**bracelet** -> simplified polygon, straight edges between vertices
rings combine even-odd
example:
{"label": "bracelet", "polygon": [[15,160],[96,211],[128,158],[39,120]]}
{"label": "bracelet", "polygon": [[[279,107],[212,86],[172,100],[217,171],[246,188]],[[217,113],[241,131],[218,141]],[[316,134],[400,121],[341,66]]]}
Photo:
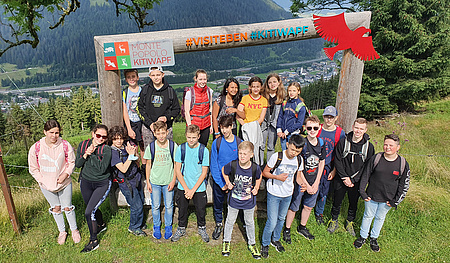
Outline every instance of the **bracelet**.
{"label": "bracelet", "polygon": [[220,135],[220,132],[216,132],[216,133],[213,134],[215,135]]}

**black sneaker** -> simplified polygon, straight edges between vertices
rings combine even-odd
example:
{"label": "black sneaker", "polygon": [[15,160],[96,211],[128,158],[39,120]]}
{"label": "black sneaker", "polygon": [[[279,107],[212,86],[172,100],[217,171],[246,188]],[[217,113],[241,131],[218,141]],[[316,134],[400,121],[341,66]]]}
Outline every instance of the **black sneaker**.
{"label": "black sneaker", "polygon": [[320,215],[315,215],[316,221],[318,225],[322,225],[326,223],[324,223],[323,214],[318,214]]}
{"label": "black sneaker", "polygon": [[361,237],[359,237],[359,238],[355,240],[353,244],[356,249],[359,249],[365,244],[366,240],[365,238]]}
{"label": "black sneaker", "polygon": [[95,241],[90,241],[84,248],[81,252],[82,253],[86,253],[96,250],[99,246],[98,240],[93,240]]}
{"label": "black sneaker", "polygon": [[377,252],[381,251],[380,250],[380,248],[377,241],[377,238],[370,238],[370,246],[372,250],[372,251]]}
{"label": "black sneaker", "polygon": [[271,241],[271,245],[275,247],[278,252],[285,252],[285,248],[284,248],[279,240],[277,241]]}
{"label": "black sneaker", "polygon": [[107,230],[107,228],[106,223],[101,224],[103,225],[98,225],[97,228],[97,234],[99,234]]}
{"label": "black sneaker", "polygon": [[283,239],[287,244],[291,244],[292,240],[291,242],[291,236],[290,229],[284,229],[283,234]]}
{"label": "black sneaker", "polygon": [[300,224],[297,228],[297,232],[304,237],[309,240],[314,240],[315,237],[312,235],[306,227],[300,227]]}
{"label": "black sneaker", "polygon": [[221,223],[216,223],[215,229],[214,230],[212,234],[212,239],[216,240],[219,239],[221,234],[223,230],[223,224]]}
{"label": "black sneaker", "polygon": [[268,258],[269,256],[269,252],[268,254],[269,248],[269,246],[261,246],[261,256],[264,258]]}

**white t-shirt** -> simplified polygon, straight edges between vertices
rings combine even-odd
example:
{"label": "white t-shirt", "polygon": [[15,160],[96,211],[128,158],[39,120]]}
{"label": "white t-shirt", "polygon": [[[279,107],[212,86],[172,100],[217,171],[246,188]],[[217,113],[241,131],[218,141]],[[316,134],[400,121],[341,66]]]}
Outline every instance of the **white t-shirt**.
{"label": "white t-shirt", "polygon": [[[286,151],[283,151],[283,156],[282,160],[280,164],[272,174],[277,175],[284,173],[288,173],[288,178],[284,182],[276,179],[268,179],[266,186],[269,193],[275,196],[280,197],[287,197],[293,195],[294,185],[294,179],[296,175],[297,171],[301,171],[304,169],[303,158],[299,158],[301,159],[300,167],[298,167],[298,161],[297,156],[290,160],[286,155]],[[270,167],[274,167],[276,163],[278,157],[278,153],[274,153],[266,164]]]}

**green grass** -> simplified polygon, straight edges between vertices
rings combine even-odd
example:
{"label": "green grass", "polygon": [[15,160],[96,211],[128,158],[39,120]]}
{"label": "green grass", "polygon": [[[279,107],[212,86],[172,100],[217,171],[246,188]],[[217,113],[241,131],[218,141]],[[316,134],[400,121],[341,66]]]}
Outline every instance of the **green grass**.
{"label": "green grass", "polygon": [[[37,73],[46,73],[49,66],[38,67],[27,69],[17,69],[16,65],[7,63],[3,63],[5,64],[0,64],[0,66],[3,70],[0,70],[0,80],[7,79],[9,79],[8,76],[12,79],[18,80],[23,79],[34,76]],[[26,71],[29,71],[29,75],[26,74]],[[3,72],[5,69],[6,73]],[[8,88],[6,87],[0,87],[3,88]]]}
{"label": "green grass", "polygon": [[[394,131],[400,135],[402,140],[401,154],[405,156],[411,166],[411,186],[408,194],[397,210],[390,211],[387,217],[379,239],[382,252],[376,253],[372,252],[367,244],[357,251],[352,245],[355,238],[346,233],[343,227],[344,217],[348,205],[345,199],[339,222],[340,226],[336,233],[330,235],[324,226],[318,226],[312,216],[308,223],[311,233],[316,237],[314,241],[309,241],[293,232],[293,244],[286,246],[286,253],[278,253],[271,246],[268,262],[450,262],[450,252],[448,238],[450,223],[450,160],[448,156],[450,111],[450,99],[424,105],[426,114],[416,115],[402,115],[380,121],[378,127],[374,122],[369,125],[369,132],[377,151],[381,151],[381,144],[384,134]],[[82,236],[82,243],[74,245],[70,237],[64,246],[59,246],[56,242],[58,232],[52,217],[47,213],[48,205],[29,174],[23,174],[9,179],[11,184],[21,184],[37,189],[33,190],[12,188],[12,192],[23,231],[19,236],[13,233],[4,202],[0,197],[0,262],[62,262],[147,262],[151,261],[172,262],[249,262],[253,260],[239,231],[235,225],[231,247],[231,255],[227,258],[221,256],[221,240],[202,243],[195,229],[196,224],[195,213],[189,215],[188,236],[175,243],[169,241],[135,237],[126,232],[130,211],[124,207],[115,213],[110,212],[108,199],[100,208],[103,212],[108,226],[106,233],[100,236],[100,249],[87,255],[79,253],[88,240],[88,231],[84,218],[84,207],[78,184],[75,180],[73,202],[76,207],[77,220]],[[259,244],[265,222],[264,212],[259,212],[256,221],[256,236]],[[177,143],[184,142],[184,123],[176,123],[174,127],[174,138]],[[207,228],[209,235],[213,230],[213,222],[212,207],[207,207]],[[365,203],[360,200],[356,223],[356,227],[360,226]],[[325,217],[329,217],[330,205],[328,201],[325,211]],[[295,219],[292,229],[296,228],[299,222]],[[79,141],[83,138],[75,138]]]}

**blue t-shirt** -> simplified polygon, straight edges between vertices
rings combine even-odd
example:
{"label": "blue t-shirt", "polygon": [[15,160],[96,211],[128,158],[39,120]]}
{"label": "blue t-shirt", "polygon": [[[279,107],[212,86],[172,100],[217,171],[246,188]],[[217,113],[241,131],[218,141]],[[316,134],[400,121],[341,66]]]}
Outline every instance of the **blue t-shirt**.
{"label": "blue t-shirt", "polygon": [[219,186],[221,188],[225,186],[225,182],[222,175],[222,167],[233,160],[238,160],[238,154],[236,136],[234,136],[233,142],[227,142],[224,137],[221,140],[219,152],[218,154],[217,149],[216,142],[217,144],[217,139],[212,143],[211,150],[210,171],[215,183],[217,183]]}
{"label": "blue t-shirt", "polygon": [[325,159],[326,153],[325,144],[321,145],[318,137],[317,141],[317,145],[313,146],[306,138],[305,146],[302,151],[301,154],[304,159],[305,168],[303,171],[306,181],[312,186],[316,179],[318,171],[319,163],[320,161]]}
{"label": "blue t-shirt", "polygon": [[[133,162],[130,166],[125,174],[125,175],[117,168],[114,166],[120,163],[125,163],[128,157],[128,154],[125,149],[120,149],[120,154],[118,149],[115,147],[111,147],[111,166],[113,167],[114,173],[118,172],[118,177],[122,179],[126,177],[130,177],[131,175],[136,174],[136,175],[133,179],[129,180],[129,182],[133,188],[137,187],[138,183],[141,179],[141,175],[138,168],[137,164],[133,161]],[[127,184],[124,181],[123,183],[119,183],[119,185],[120,189],[124,188],[129,191]]]}
{"label": "blue t-shirt", "polygon": [[[181,172],[184,165],[184,179],[189,189],[192,189],[197,182],[202,172],[202,166],[209,166],[209,150],[205,147],[204,151],[202,164],[198,164],[199,160],[199,150],[200,144],[194,148],[190,148],[186,142],[186,148],[184,164],[182,164]],[[175,162],[181,163],[181,144],[176,151],[175,158]],[[206,185],[204,181],[196,191],[197,192],[201,192],[206,191]],[[178,189],[184,190],[182,185],[178,182]]]}
{"label": "blue t-shirt", "polygon": [[[333,131],[327,131],[322,128],[320,135],[318,137],[323,139],[324,142],[326,147],[326,152],[327,152],[325,160],[325,165],[330,165],[334,155],[333,152],[336,145],[335,138],[336,129]],[[345,133],[342,129],[339,137],[340,139],[344,139],[345,137]]]}
{"label": "blue t-shirt", "polygon": [[138,92],[133,92],[129,89],[128,89],[126,98],[126,102],[123,98],[123,101],[126,105],[129,118],[131,122],[138,122],[141,120],[140,119],[136,111],[137,104],[141,90],[142,90],[140,86]]}
{"label": "blue t-shirt", "polygon": [[[236,173],[235,174],[234,182],[232,182],[234,185],[233,189],[229,192],[228,197],[228,203],[232,208],[239,209],[252,209],[256,204],[256,200],[255,196],[251,193],[252,189],[252,167],[246,169],[242,169],[237,161]],[[225,174],[229,175],[231,172],[231,162],[223,167]],[[261,175],[261,170],[257,164],[256,175],[256,179],[259,179]]]}

